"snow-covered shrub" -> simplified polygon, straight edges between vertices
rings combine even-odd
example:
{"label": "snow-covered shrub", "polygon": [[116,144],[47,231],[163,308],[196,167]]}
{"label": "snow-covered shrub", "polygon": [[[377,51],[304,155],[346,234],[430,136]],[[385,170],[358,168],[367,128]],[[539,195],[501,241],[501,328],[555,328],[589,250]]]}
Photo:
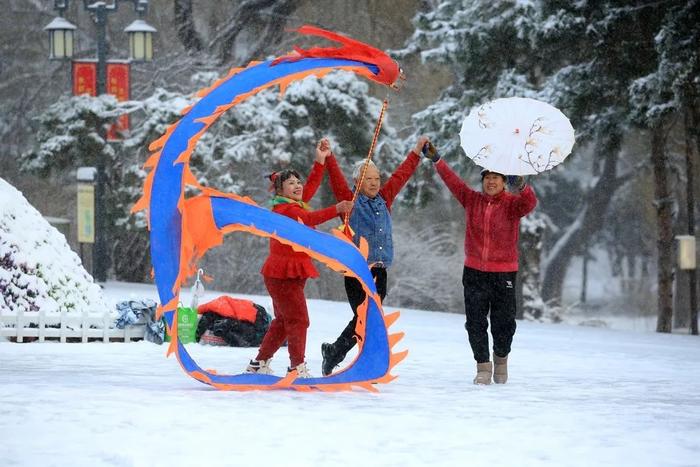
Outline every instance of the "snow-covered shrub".
{"label": "snow-covered shrub", "polygon": [[48,223],[35,208],[31,206],[20,192],[0,178],[0,293],[0,311],[35,311],[42,310],[48,312],[80,312],[84,310],[101,311],[107,309],[101,290],[82,266],[79,258],[70,248],[64,236]]}

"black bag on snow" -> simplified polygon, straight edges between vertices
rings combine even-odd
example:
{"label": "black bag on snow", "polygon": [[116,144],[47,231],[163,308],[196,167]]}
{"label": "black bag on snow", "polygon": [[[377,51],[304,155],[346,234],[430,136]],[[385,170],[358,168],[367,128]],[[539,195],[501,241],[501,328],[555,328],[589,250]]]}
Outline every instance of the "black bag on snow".
{"label": "black bag on snow", "polygon": [[209,331],[215,336],[224,340],[227,345],[237,347],[255,347],[259,346],[271,323],[271,317],[262,306],[255,304],[256,312],[256,323],[224,317],[214,312],[205,312],[200,318],[196,332],[196,341],[199,342],[205,332]]}

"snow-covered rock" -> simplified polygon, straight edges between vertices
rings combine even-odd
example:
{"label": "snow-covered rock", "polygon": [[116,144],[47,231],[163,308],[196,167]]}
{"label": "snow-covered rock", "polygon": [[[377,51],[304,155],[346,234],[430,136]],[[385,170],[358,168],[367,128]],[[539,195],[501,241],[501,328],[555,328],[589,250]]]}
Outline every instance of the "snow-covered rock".
{"label": "snow-covered rock", "polygon": [[70,248],[65,237],[45,220],[42,216],[24,197],[24,195],[0,177],[0,293],[0,312],[25,311],[68,312],[97,311],[108,310],[101,289],[83,267],[79,258]]}

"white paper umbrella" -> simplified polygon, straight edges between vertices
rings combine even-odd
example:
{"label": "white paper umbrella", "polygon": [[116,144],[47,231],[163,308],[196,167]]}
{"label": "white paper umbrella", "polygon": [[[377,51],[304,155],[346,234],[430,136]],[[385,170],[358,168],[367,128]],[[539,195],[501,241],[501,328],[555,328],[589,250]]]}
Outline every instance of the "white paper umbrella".
{"label": "white paper umbrella", "polygon": [[484,168],[507,175],[520,175],[537,174],[550,169],[562,162],[571,151],[575,140],[574,129],[565,115],[553,106],[534,99],[513,97],[498,99],[474,108],[463,122],[460,134],[461,145],[469,158]]}

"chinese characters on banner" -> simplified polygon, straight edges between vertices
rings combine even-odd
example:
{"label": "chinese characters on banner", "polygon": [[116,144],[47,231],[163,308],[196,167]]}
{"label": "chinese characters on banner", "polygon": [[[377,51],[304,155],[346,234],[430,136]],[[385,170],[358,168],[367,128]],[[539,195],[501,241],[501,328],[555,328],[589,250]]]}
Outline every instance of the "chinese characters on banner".
{"label": "chinese characters on banner", "polygon": [[[73,95],[87,94],[93,96],[97,96],[97,63],[93,60],[78,61],[74,60],[72,64]],[[108,62],[106,73],[106,93],[114,95],[118,101],[124,101],[130,99],[129,63],[117,62]],[[107,141],[116,141],[121,139],[118,133],[129,130],[129,119],[128,115],[122,115],[117,122],[108,129],[107,136]]]}
{"label": "chinese characters on banner", "polygon": [[91,96],[97,96],[97,81],[96,77],[97,67],[95,61],[78,61],[74,60],[72,63],[72,73],[73,95],[78,95],[87,94]]}
{"label": "chinese characters on banner", "polygon": [[[130,96],[129,67],[129,63],[107,63],[107,75],[106,92],[115,96],[118,101],[124,101],[129,100]],[[112,125],[107,132],[107,141],[117,141],[121,139],[120,133],[125,132],[129,130],[129,116],[126,114],[119,117],[116,124]]]}

